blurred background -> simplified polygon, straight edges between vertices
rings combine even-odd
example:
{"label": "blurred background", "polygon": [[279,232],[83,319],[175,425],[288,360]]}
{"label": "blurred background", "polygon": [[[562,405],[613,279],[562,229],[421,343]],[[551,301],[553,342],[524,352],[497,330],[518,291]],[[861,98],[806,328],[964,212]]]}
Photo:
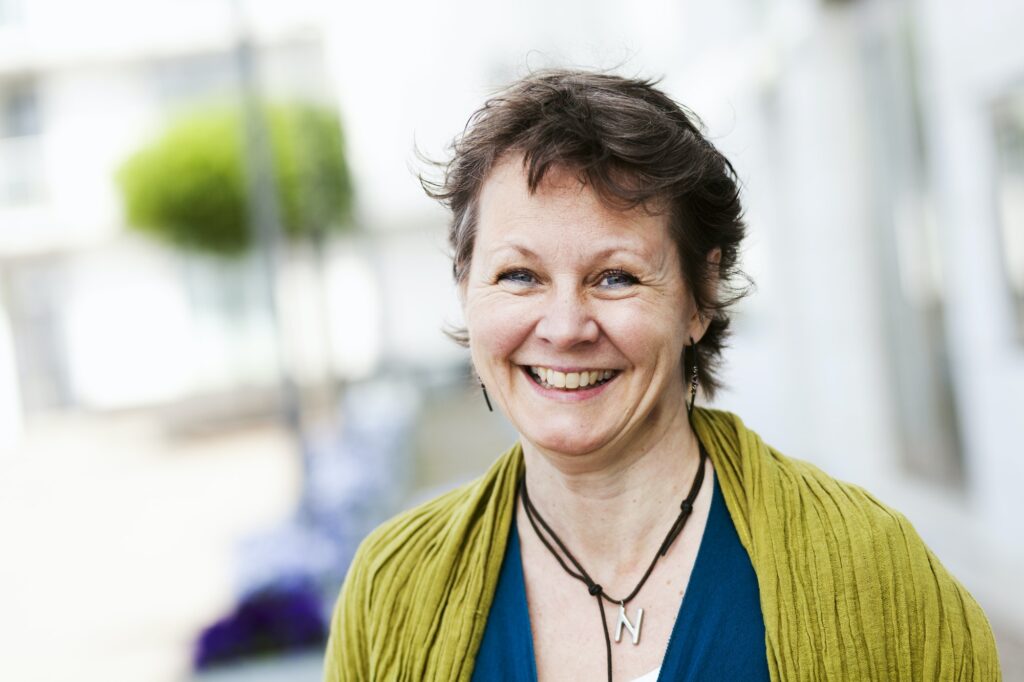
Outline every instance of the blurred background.
{"label": "blurred background", "polygon": [[490,92],[534,68],[577,65],[661,79],[663,89],[697,113],[743,178],[750,231],[745,264],[759,288],[740,308],[719,406],[737,412],[772,445],[865,487],[903,512],[987,611],[996,630],[1007,680],[1024,680],[1024,131],[1024,5],[1016,0],[693,0],[342,3],[313,0],[0,0],[0,680],[13,681],[319,680],[325,623],[352,552],[365,533],[386,516],[482,472],[516,437],[500,416],[488,413],[470,376],[467,354],[441,333],[460,318],[446,253],[445,213],[421,193],[415,149],[436,159]]}

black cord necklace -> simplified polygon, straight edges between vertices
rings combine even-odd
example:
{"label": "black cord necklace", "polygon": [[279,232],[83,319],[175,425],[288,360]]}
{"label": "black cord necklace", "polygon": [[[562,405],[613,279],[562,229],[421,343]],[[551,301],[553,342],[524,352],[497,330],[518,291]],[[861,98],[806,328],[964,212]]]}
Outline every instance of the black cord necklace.
{"label": "black cord necklace", "polygon": [[[612,663],[611,640],[602,600],[620,605],[619,618],[616,628],[616,642],[620,641],[623,625],[631,633],[634,645],[638,644],[644,611],[640,609],[636,624],[632,624],[626,616],[625,607],[640,591],[652,572],[659,558],[665,555],[682,530],[692,511],[694,502],[700,490],[704,477],[707,452],[698,438],[700,458],[699,467],[687,497],[681,502],[679,514],[645,573],[631,593],[623,599],[614,599],[604,592],[602,586],[594,581],[537,511],[529,497],[524,475],[520,482],[519,491],[527,517],[540,540],[567,573],[587,586],[589,594],[596,597],[602,621],[606,647],[608,681],[612,682]],[[547,533],[575,569],[570,567],[541,530]]]}

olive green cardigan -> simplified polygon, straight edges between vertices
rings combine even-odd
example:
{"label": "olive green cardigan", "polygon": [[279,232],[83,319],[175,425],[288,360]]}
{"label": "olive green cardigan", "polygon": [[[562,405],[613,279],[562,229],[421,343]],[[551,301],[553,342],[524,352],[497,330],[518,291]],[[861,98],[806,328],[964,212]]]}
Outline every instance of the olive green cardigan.
{"label": "olive green cardigan", "polygon": [[[1001,679],[991,628],[978,604],[928,549],[906,519],[857,487],[833,480],[811,464],[787,458],[766,445],[733,414],[703,409],[695,411],[694,425],[713,462],[728,511],[756,572],[764,621],[767,662],[772,680],[971,680],[989,682]],[[325,660],[325,679],[329,682],[356,680],[469,680],[496,588],[514,510],[516,483],[523,470],[522,450],[517,446],[500,458],[484,477],[398,517],[376,530],[362,543],[350,569],[335,610]]]}

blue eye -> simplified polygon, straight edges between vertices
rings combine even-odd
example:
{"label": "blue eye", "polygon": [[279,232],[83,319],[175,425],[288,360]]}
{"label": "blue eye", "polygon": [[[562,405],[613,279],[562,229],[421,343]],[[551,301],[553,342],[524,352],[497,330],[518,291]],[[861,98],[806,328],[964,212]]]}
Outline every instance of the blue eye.
{"label": "blue eye", "polygon": [[536,280],[533,274],[526,270],[519,269],[502,272],[496,279],[497,282],[503,282],[507,281],[517,284],[533,284]]}
{"label": "blue eye", "polygon": [[637,278],[621,270],[615,270],[606,272],[602,274],[599,281],[602,286],[610,288],[621,288],[633,285],[638,282]]}

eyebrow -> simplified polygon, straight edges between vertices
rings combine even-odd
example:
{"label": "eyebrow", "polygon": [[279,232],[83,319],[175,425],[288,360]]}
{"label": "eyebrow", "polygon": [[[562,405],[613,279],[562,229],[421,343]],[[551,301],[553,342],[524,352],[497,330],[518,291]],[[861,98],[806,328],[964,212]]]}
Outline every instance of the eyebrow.
{"label": "eyebrow", "polygon": [[[614,247],[608,247],[592,255],[594,259],[599,260],[620,253],[627,253],[636,257],[643,258],[647,258],[648,256],[632,248]],[[511,250],[535,259],[540,259],[540,256],[534,251],[526,246],[516,242],[505,242],[496,249],[495,253],[499,253],[506,250]]]}
{"label": "eyebrow", "polygon": [[537,253],[525,246],[514,242],[503,242],[495,251],[495,253],[500,253],[501,251],[510,250],[515,251],[529,257],[535,258],[539,258]]}

